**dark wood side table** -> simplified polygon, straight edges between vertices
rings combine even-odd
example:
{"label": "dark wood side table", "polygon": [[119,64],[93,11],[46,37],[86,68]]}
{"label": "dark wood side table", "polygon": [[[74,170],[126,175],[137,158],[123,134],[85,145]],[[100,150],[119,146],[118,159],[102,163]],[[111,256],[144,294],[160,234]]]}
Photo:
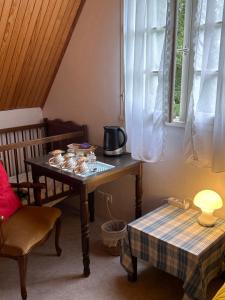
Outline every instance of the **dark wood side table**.
{"label": "dark wood side table", "polygon": [[[89,224],[88,201],[88,195],[92,196],[96,188],[103,184],[114,181],[125,175],[131,175],[135,176],[135,218],[139,218],[142,213],[142,163],[131,158],[130,154],[126,153],[119,157],[104,157],[101,151],[97,153],[97,161],[99,161],[115,166],[115,167],[109,170],[92,175],[87,177],[83,177],[48,165],[49,156],[44,156],[26,160],[26,164],[31,165],[33,181],[35,183],[39,182],[39,176],[46,176],[69,185],[80,194],[80,209],[81,231],[82,251],[83,255],[84,275],[86,278],[90,273],[89,242]],[[36,191],[34,196],[36,203],[40,203],[40,193]]]}

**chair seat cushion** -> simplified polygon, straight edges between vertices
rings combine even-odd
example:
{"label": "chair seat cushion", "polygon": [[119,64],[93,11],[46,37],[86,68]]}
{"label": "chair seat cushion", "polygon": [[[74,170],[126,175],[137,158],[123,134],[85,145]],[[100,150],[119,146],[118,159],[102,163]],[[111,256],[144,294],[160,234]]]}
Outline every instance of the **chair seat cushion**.
{"label": "chair seat cushion", "polygon": [[56,221],[60,216],[62,212],[58,209],[53,207],[43,207],[27,206],[23,206],[5,222],[4,221],[2,225],[3,235],[4,239],[3,246],[0,250],[0,254],[8,256],[21,256],[27,254],[31,248],[44,239],[53,228]]}
{"label": "chair seat cushion", "polygon": [[14,192],[8,180],[8,176],[2,164],[0,162],[0,216],[3,216],[6,221],[12,214],[16,212],[16,210],[20,208],[22,205],[19,199],[15,193]]}

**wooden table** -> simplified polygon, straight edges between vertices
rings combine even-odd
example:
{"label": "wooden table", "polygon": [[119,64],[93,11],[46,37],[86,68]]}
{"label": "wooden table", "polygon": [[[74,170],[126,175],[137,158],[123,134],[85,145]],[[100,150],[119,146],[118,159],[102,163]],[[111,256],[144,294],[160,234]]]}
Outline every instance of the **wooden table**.
{"label": "wooden table", "polygon": [[[80,210],[81,232],[82,250],[83,256],[84,276],[86,277],[90,275],[89,241],[89,220],[88,205],[93,205],[94,201],[89,201],[88,196],[93,200],[93,193],[98,186],[118,179],[126,175],[131,175],[135,176],[135,218],[139,218],[142,213],[141,207],[142,203],[142,163],[131,158],[130,154],[126,153],[119,157],[104,157],[101,151],[97,155],[97,161],[99,161],[115,166],[115,167],[109,170],[92,175],[87,177],[83,177],[51,166],[47,164],[49,156],[45,156],[26,160],[27,164],[31,165],[33,182],[35,183],[39,182],[39,176],[46,176],[69,185],[80,194]],[[36,203],[40,203],[40,194],[37,190],[34,195]],[[93,220],[93,215],[89,218]],[[92,213],[94,209],[92,206]]]}

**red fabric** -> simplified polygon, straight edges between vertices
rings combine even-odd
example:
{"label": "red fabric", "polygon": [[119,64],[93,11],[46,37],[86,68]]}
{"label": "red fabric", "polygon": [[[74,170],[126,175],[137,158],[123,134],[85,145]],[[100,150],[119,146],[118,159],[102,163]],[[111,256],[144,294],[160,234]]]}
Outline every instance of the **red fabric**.
{"label": "red fabric", "polygon": [[0,216],[4,216],[5,220],[9,218],[14,212],[22,206],[22,205],[19,199],[13,190],[8,180],[8,176],[2,164],[0,162]]}

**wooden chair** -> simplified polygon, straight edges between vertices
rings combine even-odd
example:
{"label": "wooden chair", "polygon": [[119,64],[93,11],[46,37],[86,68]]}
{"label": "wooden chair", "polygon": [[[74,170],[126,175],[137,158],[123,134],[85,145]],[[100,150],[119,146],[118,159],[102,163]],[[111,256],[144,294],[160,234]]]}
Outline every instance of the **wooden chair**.
{"label": "wooden chair", "polygon": [[[11,216],[6,220],[2,217],[0,217],[0,256],[11,258],[17,260],[19,269],[21,294],[23,300],[27,299],[26,280],[27,259],[30,252],[34,247],[39,245],[46,241],[53,229],[56,228],[55,239],[55,246],[58,257],[61,255],[61,250],[59,246],[60,225],[61,221],[60,220],[61,212],[58,208],[50,207],[22,206]],[[37,188],[44,188],[43,184],[34,186],[32,183],[22,183],[17,185],[17,187]]]}

